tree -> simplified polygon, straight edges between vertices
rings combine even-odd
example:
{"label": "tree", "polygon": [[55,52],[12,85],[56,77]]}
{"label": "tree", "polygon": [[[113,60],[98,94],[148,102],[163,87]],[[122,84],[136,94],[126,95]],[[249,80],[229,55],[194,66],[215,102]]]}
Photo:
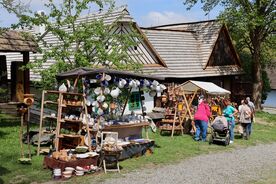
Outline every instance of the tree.
{"label": "tree", "polygon": [[[208,13],[216,6],[219,5],[223,6],[225,9],[220,14],[220,19],[227,24],[230,29],[234,39],[236,42],[240,51],[249,50],[252,60],[253,89],[253,99],[255,103],[257,108],[260,109],[261,105],[262,94],[263,86],[262,77],[262,73],[267,64],[266,60],[270,60],[274,57],[275,59],[275,36],[271,33],[275,30],[276,20],[275,22],[276,8],[276,0],[257,0],[253,1],[247,0],[202,0],[201,3],[203,3],[203,10]],[[199,1],[195,0],[185,0],[184,4],[188,6],[188,10]],[[273,52],[270,53],[266,52],[269,50]]]}
{"label": "tree", "polygon": [[[119,69],[138,70],[140,65],[131,59],[128,54],[128,50],[136,45],[138,36],[134,30],[129,33],[120,32],[118,33],[114,33],[116,26],[118,26],[117,22],[121,17],[113,23],[109,24],[104,23],[105,18],[108,17],[110,12],[114,10],[114,5],[113,1],[105,0],[65,0],[60,4],[57,5],[53,0],[51,0],[45,5],[49,10],[49,14],[42,14],[26,15],[20,16],[20,22],[17,26],[25,27],[32,26],[45,26],[46,34],[51,34],[59,40],[58,43],[50,43],[45,39],[44,34],[37,36],[37,42],[42,43],[40,51],[44,56],[41,58],[36,58],[34,62],[30,63],[28,67],[41,74],[42,78],[41,83],[43,87],[54,87],[56,74],[62,72],[79,67],[96,67],[99,65]],[[96,7],[99,9],[107,8],[107,13],[102,14],[102,17],[92,20],[85,20],[81,22],[77,20],[88,11],[91,6]],[[55,64],[51,65],[47,70],[40,70],[42,64],[50,60],[55,60]]]}
{"label": "tree", "polygon": [[20,1],[16,0],[0,0],[0,7],[2,7],[6,9],[9,13],[13,13],[18,17],[19,17],[24,13],[28,11],[28,6]]}

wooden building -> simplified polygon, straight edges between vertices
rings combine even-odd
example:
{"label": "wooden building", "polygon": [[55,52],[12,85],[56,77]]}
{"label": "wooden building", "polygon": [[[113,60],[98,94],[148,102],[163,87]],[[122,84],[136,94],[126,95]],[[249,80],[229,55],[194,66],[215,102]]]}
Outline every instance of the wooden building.
{"label": "wooden building", "polygon": [[183,83],[184,82],[191,79],[196,80],[208,81],[213,82],[222,87],[233,92],[233,90],[236,81],[242,73],[241,64],[239,57],[236,52],[231,40],[229,33],[225,25],[222,24],[215,20],[209,20],[211,21],[194,22],[159,26],[142,29],[145,34],[162,59],[164,60],[167,67],[153,68],[147,68],[148,71],[161,76],[165,77],[167,82]]}
{"label": "wooden building", "polygon": [[[159,26],[147,28],[140,28],[130,15],[127,9],[123,7],[115,10],[107,15],[103,12],[91,14],[79,18],[77,24],[88,22],[91,20],[104,17],[104,23],[111,24],[117,22],[116,26],[112,29],[111,33],[127,33],[135,29],[141,35],[138,46],[130,48],[128,53],[130,58],[143,65],[143,72],[149,74],[151,73],[158,76],[165,77],[167,82],[181,83],[191,79],[196,80],[210,81],[233,92],[235,85],[235,80],[239,80],[239,76],[242,72],[240,61],[233,45],[226,26],[221,24],[216,20],[208,21],[176,24]],[[42,27],[41,29],[34,28],[31,30],[27,30],[35,35],[42,36],[47,43],[53,45],[57,44],[61,41]],[[12,54],[6,55],[8,70],[8,79],[11,75],[10,65],[12,61],[19,61],[20,55]],[[30,70],[30,80],[35,81],[40,80],[40,75]],[[46,69],[54,63],[54,60],[49,60],[45,64],[44,62],[41,69]],[[31,63],[35,58],[39,59],[43,55],[39,53],[31,54],[30,59]],[[41,42],[39,44],[42,49],[46,49]],[[39,34],[34,30],[40,30]],[[63,29],[68,30],[65,26]]]}
{"label": "wooden building", "polygon": [[[28,65],[30,52],[36,52],[37,48],[37,44],[35,43],[32,35],[24,32],[10,31],[0,30],[0,80],[0,86],[2,93],[0,98],[0,102],[4,102],[11,101],[15,102],[22,101],[24,93],[30,93],[30,75],[28,69],[22,70],[21,67]],[[14,53],[20,57],[16,60],[12,61],[7,61],[7,56],[13,55]],[[8,72],[9,72],[11,81],[9,86],[8,79]]]}

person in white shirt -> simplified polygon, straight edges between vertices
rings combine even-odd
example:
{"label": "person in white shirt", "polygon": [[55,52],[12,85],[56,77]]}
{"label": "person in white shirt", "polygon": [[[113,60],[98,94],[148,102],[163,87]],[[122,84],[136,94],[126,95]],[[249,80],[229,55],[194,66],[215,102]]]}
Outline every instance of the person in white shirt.
{"label": "person in white shirt", "polygon": [[244,100],[244,103],[240,106],[239,110],[240,118],[239,116],[239,121],[241,124],[243,128],[243,138],[245,138],[247,140],[249,137],[249,133],[251,121],[251,110],[248,104],[248,101],[246,100]]}

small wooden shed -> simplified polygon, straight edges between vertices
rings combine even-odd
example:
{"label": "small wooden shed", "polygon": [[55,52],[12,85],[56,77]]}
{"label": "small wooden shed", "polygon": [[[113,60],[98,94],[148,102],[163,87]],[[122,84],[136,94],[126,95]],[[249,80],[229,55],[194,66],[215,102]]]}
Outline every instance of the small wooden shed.
{"label": "small wooden shed", "polygon": [[[22,100],[24,93],[30,93],[30,74],[29,69],[21,69],[22,67],[27,65],[30,59],[30,52],[36,52],[38,47],[32,35],[28,33],[10,30],[0,30],[0,88],[8,91],[4,94],[8,94],[8,98],[5,99],[5,101],[10,101],[17,102]],[[9,53],[20,53],[22,56],[22,61],[13,61],[11,67],[8,74],[6,54]],[[11,80],[9,84],[7,75],[10,74],[10,78]],[[3,98],[2,101],[3,103]]]}

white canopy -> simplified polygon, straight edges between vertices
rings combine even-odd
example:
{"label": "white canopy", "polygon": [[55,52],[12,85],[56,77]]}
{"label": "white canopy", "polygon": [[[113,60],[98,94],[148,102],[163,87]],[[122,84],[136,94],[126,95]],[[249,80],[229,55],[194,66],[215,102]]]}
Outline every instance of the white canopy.
{"label": "white canopy", "polygon": [[231,94],[231,92],[222,88],[211,82],[206,82],[190,80],[178,86],[179,87],[184,90],[184,91],[189,93],[190,92],[194,92],[201,89],[205,91],[206,93],[216,95],[222,95]]}

